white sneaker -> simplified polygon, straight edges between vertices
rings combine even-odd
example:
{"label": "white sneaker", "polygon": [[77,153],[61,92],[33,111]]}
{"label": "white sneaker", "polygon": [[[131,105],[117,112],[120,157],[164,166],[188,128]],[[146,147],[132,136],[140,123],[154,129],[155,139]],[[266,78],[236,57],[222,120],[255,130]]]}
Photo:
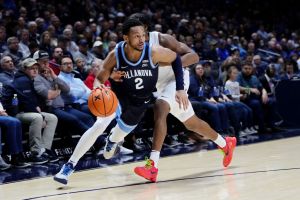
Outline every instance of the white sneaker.
{"label": "white sneaker", "polygon": [[133,150],[126,148],[122,146],[120,146],[120,153],[124,155],[132,154],[133,152]]}
{"label": "white sneaker", "polygon": [[67,162],[67,163],[63,165],[60,171],[54,176],[54,180],[62,184],[67,185],[69,176],[74,172],[74,167],[72,163],[71,162]]}
{"label": "white sneaker", "polygon": [[252,132],[249,128],[247,128],[243,130],[244,132],[248,134],[248,135],[253,134],[253,130]]}
{"label": "white sneaker", "polygon": [[239,131],[239,136],[241,137],[249,135],[249,134],[243,131]]}
{"label": "white sneaker", "polygon": [[250,127],[249,130],[253,133],[251,134],[256,134],[257,132],[257,131],[254,127]]}
{"label": "white sneaker", "polygon": [[113,142],[112,143],[109,139],[109,135],[106,140],[106,143],[104,149],[103,155],[105,159],[110,159],[116,155],[120,152],[120,147],[119,143]]}

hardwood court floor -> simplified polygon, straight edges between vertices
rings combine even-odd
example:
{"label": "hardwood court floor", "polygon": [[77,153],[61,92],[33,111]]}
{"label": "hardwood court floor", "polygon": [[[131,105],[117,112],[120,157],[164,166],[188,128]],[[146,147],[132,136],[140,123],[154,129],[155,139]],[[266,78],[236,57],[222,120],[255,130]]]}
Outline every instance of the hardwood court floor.
{"label": "hardwood court floor", "polygon": [[261,200],[293,200],[300,199],[300,159],[299,155],[300,137],[293,137],[291,138],[259,143],[250,145],[238,146],[236,149],[234,159],[231,166],[227,169],[222,168],[222,154],[217,150],[200,152],[168,157],[161,159],[159,166],[159,178],[157,183],[149,183],[133,173],[133,168],[138,165],[142,165],[142,162],[120,165],[74,173],[69,180],[69,185],[61,188],[49,177],[1,185],[0,188],[0,200],[33,199],[40,199],[71,200],[75,199],[132,200],[192,200],[196,199],[213,200]]}

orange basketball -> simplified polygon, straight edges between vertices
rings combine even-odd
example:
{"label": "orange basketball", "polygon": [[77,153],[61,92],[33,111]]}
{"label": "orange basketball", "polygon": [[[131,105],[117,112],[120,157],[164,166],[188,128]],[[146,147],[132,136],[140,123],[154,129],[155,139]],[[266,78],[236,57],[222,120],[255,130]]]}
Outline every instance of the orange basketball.
{"label": "orange basketball", "polygon": [[109,116],[115,112],[117,108],[118,104],[118,100],[114,92],[111,90],[107,88],[97,88],[93,90],[92,91],[88,100],[88,106],[90,110],[92,113],[93,114],[98,117],[105,117]]}

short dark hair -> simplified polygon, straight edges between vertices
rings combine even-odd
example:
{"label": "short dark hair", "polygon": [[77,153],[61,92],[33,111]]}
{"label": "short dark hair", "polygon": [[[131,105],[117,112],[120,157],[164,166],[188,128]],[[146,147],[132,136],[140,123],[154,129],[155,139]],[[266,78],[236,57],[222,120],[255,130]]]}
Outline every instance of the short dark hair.
{"label": "short dark hair", "polygon": [[132,18],[128,18],[123,24],[122,31],[123,35],[128,35],[129,32],[131,27],[140,26],[144,26],[143,23],[136,19]]}
{"label": "short dark hair", "polygon": [[131,19],[136,19],[143,23],[143,25],[147,27],[149,30],[150,26],[150,17],[147,15],[143,13],[135,13],[131,15],[130,14],[129,19],[133,18]]}
{"label": "short dark hair", "polygon": [[249,61],[245,61],[243,62],[242,63],[242,68],[247,65],[248,66],[254,67],[253,66],[253,64]]}

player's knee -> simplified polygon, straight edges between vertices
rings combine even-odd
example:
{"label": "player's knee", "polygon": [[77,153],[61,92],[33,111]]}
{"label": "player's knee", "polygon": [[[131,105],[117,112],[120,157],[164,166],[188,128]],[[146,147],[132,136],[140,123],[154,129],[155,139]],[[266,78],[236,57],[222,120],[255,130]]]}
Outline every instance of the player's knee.
{"label": "player's knee", "polygon": [[155,118],[166,117],[168,115],[170,108],[168,103],[167,102],[158,100],[154,105],[154,112]]}

